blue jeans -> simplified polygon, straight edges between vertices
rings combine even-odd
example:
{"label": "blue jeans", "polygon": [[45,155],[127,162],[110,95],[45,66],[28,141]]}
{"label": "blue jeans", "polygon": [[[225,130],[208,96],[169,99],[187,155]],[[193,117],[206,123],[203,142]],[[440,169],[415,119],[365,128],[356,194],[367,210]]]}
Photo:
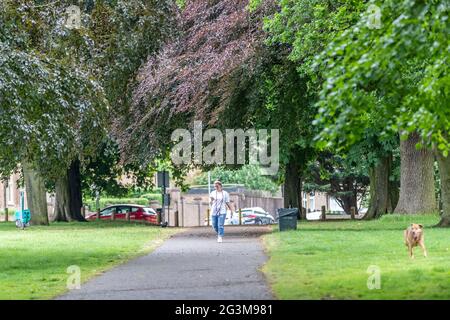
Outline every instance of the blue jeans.
{"label": "blue jeans", "polygon": [[224,225],[226,217],[226,214],[222,214],[220,215],[212,215],[212,224],[214,229],[218,235],[219,236],[223,237],[224,235]]}

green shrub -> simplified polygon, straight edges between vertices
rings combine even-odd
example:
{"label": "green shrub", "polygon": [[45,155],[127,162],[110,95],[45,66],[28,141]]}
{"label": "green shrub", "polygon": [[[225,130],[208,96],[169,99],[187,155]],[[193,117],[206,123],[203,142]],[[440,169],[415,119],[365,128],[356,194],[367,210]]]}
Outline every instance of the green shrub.
{"label": "green shrub", "polygon": [[[9,208],[8,211],[8,213],[10,216],[15,214],[15,213],[17,209],[15,208]],[[0,215],[4,215],[5,214],[4,210],[0,210]]]}
{"label": "green shrub", "polygon": [[[212,181],[219,179],[224,184],[242,184],[247,188],[251,190],[263,190],[268,191],[275,193],[279,188],[278,184],[267,176],[263,175],[259,166],[255,165],[246,165],[237,170],[228,170],[223,167],[216,167],[210,172]],[[195,183],[199,185],[208,185],[208,172],[204,172],[195,178]]]}
{"label": "green shrub", "polygon": [[129,190],[129,192],[124,196],[117,196],[111,195],[110,198],[118,197],[133,198],[138,198],[150,196],[156,196],[161,195],[161,191],[160,188],[155,188],[153,189],[142,190],[138,189]]}
{"label": "green shrub", "polygon": [[161,201],[161,197],[162,198],[161,194],[153,193],[145,193],[147,194],[142,194],[140,197],[140,198],[144,198],[150,201],[151,200],[156,200]]}

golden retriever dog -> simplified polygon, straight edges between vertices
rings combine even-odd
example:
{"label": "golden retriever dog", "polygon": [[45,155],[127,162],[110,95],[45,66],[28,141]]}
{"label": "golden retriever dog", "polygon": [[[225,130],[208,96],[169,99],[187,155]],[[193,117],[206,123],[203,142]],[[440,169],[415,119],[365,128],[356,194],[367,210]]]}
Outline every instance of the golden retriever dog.
{"label": "golden retriever dog", "polygon": [[405,244],[408,248],[409,254],[411,258],[414,258],[413,248],[417,246],[419,246],[422,248],[424,256],[427,257],[427,252],[424,243],[424,234],[423,225],[419,224],[412,223],[404,232],[404,236]]}

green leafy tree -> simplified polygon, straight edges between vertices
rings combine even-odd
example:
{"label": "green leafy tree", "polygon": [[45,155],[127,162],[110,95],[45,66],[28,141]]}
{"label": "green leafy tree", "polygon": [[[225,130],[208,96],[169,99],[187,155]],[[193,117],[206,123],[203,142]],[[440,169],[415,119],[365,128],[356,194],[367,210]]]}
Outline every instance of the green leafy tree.
{"label": "green leafy tree", "polygon": [[349,215],[353,206],[358,212],[361,201],[365,198],[369,184],[368,168],[364,164],[360,163],[360,157],[356,158],[357,153],[351,153],[344,157],[327,152],[323,152],[318,154],[317,158],[310,162],[305,173],[305,192],[318,191],[325,192],[329,195],[335,198],[340,207]]}
{"label": "green leafy tree", "polygon": [[0,46],[0,77],[2,81],[0,86],[1,114],[0,144],[2,148],[2,155],[0,159],[0,164],[2,175],[7,176],[20,163],[24,169],[28,200],[28,204],[33,213],[33,223],[40,224],[48,224],[43,175],[55,176],[64,172],[65,167],[69,165],[74,154],[79,154],[79,150],[85,146],[78,130],[88,126],[90,131],[95,126],[91,122],[101,123],[100,112],[105,103],[101,88],[95,82],[91,82],[86,74],[62,67],[52,60],[32,53],[26,53],[2,42]]}
{"label": "green leafy tree", "polygon": [[[272,192],[276,192],[278,189],[278,184],[267,176],[262,175],[259,167],[254,165],[244,165],[241,169],[235,170],[228,170],[225,168],[217,167],[210,171],[212,179],[219,179],[222,183],[231,184],[243,184],[247,188],[251,190],[263,190]],[[195,180],[197,184],[208,184],[208,173],[204,173]]]}
{"label": "green leafy tree", "polygon": [[[411,201],[424,203],[420,208],[433,211],[435,207],[433,175],[428,173],[433,170],[433,162],[427,150],[433,150],[437,157],[440,170],[442,189],[443,213],[440,225],[448,226],[450,211],[450,161],[448,157],[449,144],[448,135],[450,126],[449,117],[448,98],[450,83],[449,72],[449,47],[448,32],[450,28],[448,16],[449,10],[449,1],[386,1],[380,4],[381,14],[380,29],[373,28],[367,20],[368,16],[339,36],[318,59],[317,65],[325,69],[326,80],[320,94],[318,123],[326,128],[318,137],[320,146],[351,144],[358,140],[363,130],[367,127],[366,116],[368,111],[375,110],[385,119],[382,134],[394,130],[400,132],[404,141],[408,142],[400,147],[408,152],[418,152],[415,157],[419,159],[419,167],[427,173],[423,176],[410,174],[406,181],[403,176],[401,182],[427,186],[423,193],[406,195]],[[410,171],[420,171],[411,166]],[[399,204],[403,202],[401,193]],[[415,147],[423,149],[415,151]],[[414,176],[422,179],[414,180]]]}
{"label": "green leafy tree", "polygon": [[[92,158],[86,160],[86,165],[82,168],[81,182],[84,195],[93,199],[98,196],[105,195],[115,197],[129,196],[132,191],[137,187],[141,190],[145,190],[153,188],[153,178],[154,174],[158,168],[156,164],[151,168],[134,166],[133,164],[122,164],[121,162],[119,149],[117,144],[111,137],[106,137],[98,151]],[[128,178],[128,182],[125,186],[121,181],[122,176]]]}
{"label": "green leafy tree", "polygon": [[[281,159],[284,170],[282,177],[284,188],[285,206],[300,207],[301,203],[301,189],[305,174],[306,164],[317,156],[313,139],[318,129],[312,125],[317,110],[315,105],[318,95],[321,74],[312,68],[315,56],[321,52],[335,36],[355,22],[364,6],[362,1],[292,1],[288,0],[278,2],[279,8],[275,13],[268,15],[264,22],[264,28],[266,32],[266,44],[269,54],[259,75],[260,81],[257,80],[259,97],[254,107],[249,109],[249,113],[252,118],[251,123],[257,123],[262,126],[275,127],[280,128],[281,144]],[[258,0],[250,3],[251,11],[267,2]]]}
{"label": "green leafy tree", "polygon": [[[21,0],[2,2],[2,16],[1,41],[21,54],[28,55],[33,59],[45,61],[47,69],[37,76],[44,78],[49,75],[45,82],[36,77],[35,88],[30,89],[26,94],[42,95],[42,99],[53,99],[54,109],[61,108],[52,114],[50,107],[40,113],[39,97],[35,97],[33,109],[36,117],[28,119],[30,126],[43,126],[42,130],[49,130],[47,136],[40,136],[35,139],[35,146],[33,150],[27,149],[28,156],[33,158],[29,167],[38,170],[38,174],[33,176],[55,181],[56,196],[57,200],[55,220],[83,220],[80,209],[82,204],[81,187],[81,171],[87,159],[92,160],[99,147],[108,128],[106,122],[107,99],[112,102],[108,112],[115,113],[127,107],[128,87],[131,83],[137,69],[150,52],[159,46],[168,29],[166,22],[172,19],[172,2],[142,1],[87,1],[82,3],[80,25],[76,28],[68,28],[66,9],[73,1],[38,1]],[[17,81],[27,82],[26,57],[17,64],[18,69],[23,68],[22,73],[17,75]],[[20,153],[16,152],[15,157],[7,157],[9,163],[1,166],[9,171],[18,164],[17,158]],[[15,96],[22,104],[30,104],[31,100],[25,97],[24,90]],[[44,96],[45,85],[55,88],[57,94]],[[58,134],[50,135],[52,129],[59,129]],[[21,158],[20,162],[25,169],[25,159]],[[45,153],[42,157],[38,152]],[[33,194],[28,192],[29,198]]]}

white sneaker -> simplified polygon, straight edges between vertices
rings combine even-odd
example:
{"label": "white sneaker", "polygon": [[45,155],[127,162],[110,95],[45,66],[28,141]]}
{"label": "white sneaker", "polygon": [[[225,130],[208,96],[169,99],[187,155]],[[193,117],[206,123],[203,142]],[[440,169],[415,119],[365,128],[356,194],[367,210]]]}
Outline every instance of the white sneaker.
{"label": "white sneaker", "polygon": [[222,237],[220,236],[218,236],[217,241],[218,243],[222,243]]}

